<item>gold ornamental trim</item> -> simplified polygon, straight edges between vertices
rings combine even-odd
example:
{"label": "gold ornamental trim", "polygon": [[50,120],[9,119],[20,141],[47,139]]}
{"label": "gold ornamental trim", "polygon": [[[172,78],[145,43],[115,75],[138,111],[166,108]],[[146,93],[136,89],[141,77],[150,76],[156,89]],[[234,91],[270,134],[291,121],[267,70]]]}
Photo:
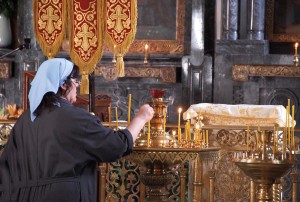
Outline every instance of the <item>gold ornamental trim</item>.
{"label": "gold ornamental trim", "polygon": [[168,163],[169,161],[171,165],[175,164],[179,164],[184,162],[187,161],[195,160],[198,156],[198,153],[196,152],[188,153],[190,152],[150,152],[134,151],[128,158],[128,160],[136,163],[140,165],[144,164],[145,160],[147,162],[155,163],[153,162],[159,161],[163,163]]}
{"label": "gold ornamental trim", "polygon": [[[165,68],[159,67],[138,67],[126,66],[125,73],[124,77],[138,78],[142,77],[143,78],[159,78],[165,83],[176,83],[176,67],[163,67]],[[95,76],[102,76],[106,79],[109,80],[113,80],[117,78],[117,73],[115,67],[111,66],[99,66],[97,65],[94,72]]]}
{"label": "gold ornamental trim", "polygon": [[278,77],[300,77],[300,68],[299,66],[291,65],[254,65],[234,64],[232,70],[232,79],[236,81],[248,81],[248,77],[253,76],[259,76]]}

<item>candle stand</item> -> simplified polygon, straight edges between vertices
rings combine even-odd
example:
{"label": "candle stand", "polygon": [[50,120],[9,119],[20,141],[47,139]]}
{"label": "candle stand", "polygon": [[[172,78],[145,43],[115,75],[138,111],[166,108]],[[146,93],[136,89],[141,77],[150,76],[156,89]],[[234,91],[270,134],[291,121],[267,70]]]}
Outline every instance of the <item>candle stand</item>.
{"label": "candle stand", "polygon": [[166,145],[170,142],[167,140],[172,140],[168,137],[166,140],[165,135],[165,123],[167,111],[167,107],[168,101],[163,100],[163,98],[159,98],[155,97],[157,95],[152,95],[154,96],[152,100],[149,103],[150,106],[153,107],[154,111],[154,115],[150,122],[151,126],[151,146],[156,147],[161,147]]}
{"label": "candle stand", "polygon": [[[140,174],[142,183],[149,188],[146,194],[146,201],[150,202],[167,201],[166,193],[163,192],[163,187],[171,182],[172,176],[169,171],[177,165],[182,164],[187,161],[193,161],[197,159],[206,160],[217,160],[219,156],[219,148],[203,148],[191,146],[186,140],[184,144],[177,144],[177,141],[174,136],[168,135],[165,130],[166,126],[166,118],[168,101],[163,99],[164,91],[156,89],[150,91],[153,99],[148,103],[154,108],[154,115],[151,121],[150,138],[146,138],[146,132],[136,140],[133,153],[124,158],[139,165],[146,170]],[[195,188],[194,194],[199,196],[200,188]],[[184,195],[180,198],[184,198],[185,193],[181,193]],[[185,188],[185,184],[181,186]]]}
{"label": "candle stand", "polygon": [[[124,158],[141,166],[146,170],[140,174],[142,183],[150,189],[146,194],[146,201],[148,202],[167,201],[166,193],[163,192],[163,187],[167,185],[171,180],[172,176],[169,172],[171,168],[183,163],[187,161],[193,161],[200,157],[202,161],[203,160],[217,160],[219,156],[219,148],[208,148],[202,149],[192,148],[188,149],[180,148],[165,148],[143,147],[135,147],[133,153],[125,157]],[[199,195],[199,190],[196,189],[195,193]],[[199,181],[194,183],[200,183]]]}
{"label": "candle stand", "polygon": [[281,150],[274,153],[270,152],[271,149],[276,149],[276,142],[272,147],[271,142],[273,132],[267,131],[265,132],[259,132],[257,137],[261,140],[258,141],[258,146],[253,156],[246,156],[245,158],[237,160],[235,163],[241,170],[255,182],[257,186],[256,201],[260,202],[271,201],[273,200],[272,190],[272,186],[278,178],[282,177],[293,165],[295,161],[291,151],[287,157],[286,157]]}

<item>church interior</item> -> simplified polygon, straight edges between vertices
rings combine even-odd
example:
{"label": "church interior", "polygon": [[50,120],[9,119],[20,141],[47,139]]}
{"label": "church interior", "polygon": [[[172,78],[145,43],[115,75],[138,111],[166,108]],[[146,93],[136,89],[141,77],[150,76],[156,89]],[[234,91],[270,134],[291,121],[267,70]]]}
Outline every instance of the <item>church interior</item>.
{"label": "church interior", "polygon": [[[125,128],[141,105],[148,103],[155,109],[154,118],[144,126],[131,154],[115,162],[109,163],[100,163],[98,167],[98,202],[119,201],[175,201],[230,202],[255,201],[286,201],[295,202],[300,201],[299,171],[300,137],[300,80],[300,71],[298,53],[298,43],[300,43],[300,4],[293,0],[246,0],[125,0],[137,5],[131,12],[131,20],[119,9],[109,11],[98,5],[97,15],[102,15],[95,24],[84,24],[74,15],[80,15],[67,6],[64,11],[66,15],[59,15],[56,6],[44,12],[39,12],[39,5],[49,1],[33,0],[6,0],[14,3],[14,9],[9,17],[0,13],[0,102],[1,106],[0,121],[0,150],[4,148],[11,129],[20,114],[27,109],[29,105],[27,96],[30,88],[30,84],[40,64],[48,58],[58,57],[68,59],[78,63],[82,74],[82,84],[75,105],[94,113],[106,127]],[[110,29],[115,29],[119,34],[127,30],[128,41],[122,44],[113,39]],[[49,36],[60,26],[64,27],[57,34]],[[96,33],[101,40],[95,42],[91,39]],[[79,23],[88,26],[79,29]]]}

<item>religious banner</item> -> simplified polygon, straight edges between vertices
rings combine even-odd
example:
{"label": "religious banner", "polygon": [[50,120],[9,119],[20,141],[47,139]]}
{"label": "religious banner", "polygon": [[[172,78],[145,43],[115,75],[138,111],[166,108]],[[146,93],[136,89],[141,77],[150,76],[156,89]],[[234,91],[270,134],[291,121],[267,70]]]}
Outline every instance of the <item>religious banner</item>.
{"label": "religious banner", "polygon": [[80,69],[82,76],[82,84],[80,89],[82,94],[89,94],[89,86],[88,75],[94,71],[96,65],[102,56],[103,36],[104,25],[103,20],[103,14],[104,16],[103,7],[103,1],[93,0],[70,0],[68,5],[69,15],[69,32],[70,56],[72,60]]}
{"label": "religious banner", "polygon": [[124,64],[123,57],[126,53],[134,40],[136,32],[137,18],[137,0],[106,0],[105,9],[106,13],[105,26],[105,40],[108,46],[117,58],[116,63],[117,73],[119,77],[125,77],[124,68]]}
{"label": "religious banner", "polygon": [[49,58],[53,58],[57,54],[60,49],[63,40],[64,40],[66,32],[66,22],[65,24],[67,14],[66,13],[66,4],[67,4],[66,0],[33,0],[34,30],[35,36],[44,54]]}

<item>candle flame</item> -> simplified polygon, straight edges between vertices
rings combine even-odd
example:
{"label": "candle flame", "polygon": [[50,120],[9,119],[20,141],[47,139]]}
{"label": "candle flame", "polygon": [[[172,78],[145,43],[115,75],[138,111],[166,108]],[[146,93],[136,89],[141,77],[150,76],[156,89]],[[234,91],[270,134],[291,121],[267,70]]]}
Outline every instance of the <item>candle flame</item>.
{"label": "candle flame", "polygon": [[174,136],[176,135],[176,131],[174,129],[172,132],[173,137]]}
{"label": "candle flame", "polygon": [[298,46],[298,42],[296,43],[295,44],[295,48],[299,47]]}
{"label": "candle flame", "polygon": [[148,48],[148,44],[145,45],[145,50],[149,49]]}
{"label": "candle flame", "polygon": [[182,112],[182,108],[179,108],[178,111],[178,113],[181,113]]}

